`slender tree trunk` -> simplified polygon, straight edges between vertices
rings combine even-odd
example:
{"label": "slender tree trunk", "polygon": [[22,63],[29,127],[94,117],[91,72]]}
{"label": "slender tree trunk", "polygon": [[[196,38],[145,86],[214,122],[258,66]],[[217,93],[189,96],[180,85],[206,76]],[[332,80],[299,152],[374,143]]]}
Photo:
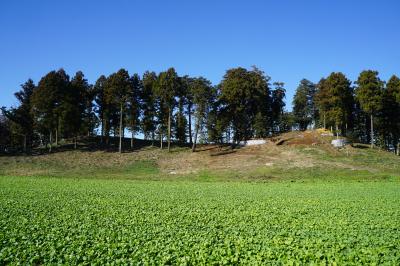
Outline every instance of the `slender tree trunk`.
{"label": "slender tree trunk", "polygon": [[323,117],[324,128],[326,131],[326,118],[325,111]]}
{"label": "slender tree trunk", "polygon": [[75,134],[74,141],[74,149],[77,149],[77,137]]}
{"label": "slender tree trunk", "polygon": [[336,123],[336,138],[339,139],[339,135],[338,132],[339,134],[338,126]]}
{"label": "slender tree trunk", "polygon": [[400,142],[398,142],[397,145],[397,156],[400,156]]}
{"label": "slender tree trunk", "polygon": [[193,142],[192,137],[192,132],[191,117],[191,109],[192,105],[191,102],[188,106],[188,119],[189,135],[189,142],[191,146]]}
{"label": "slender tree trunk", "polygon": [[123,152],[122,151],[122,127],[123,111],[123,106],[121,102],[120,109],[120,116],[119,131],[119,153]]}
{"label": "slender tree trunk", "polygon": [[171,132],[171,112],[169,109],[168,122],[168,152],[170,152],[170,148]]}
{"label": "slender tree trunk", "polygon": [[27,151],[27,137],[25,133],[24,137],[23,150],[25,154]]}
{"label": "slender tree trunk", "polygon": [[197,140],[198,133],[200,125],[200,120],[198,119],[196,119],[196,123],[195,132],[194,139],[192,147],[192,152],[195,152]]}
{"label": "slender tree trunk", "polygon": [[58,125],[55,132],[55,144],[57,148],[58,146]]}
{"label": "slender tree trunk", "polygon": [[103,143],[104,129],[104,118],[101,118],[101,145]]}
{"label": "slender tree trunk", "polygon": [[163,134],[161,126],[160,128],[160,148],[162,151],[163,147]]}
{"label": "slender tree trunk", "polygon": [[134,132],[132,129],[131,136],[131,149],[133,149],[133,144],[134,140],[133,142],[134,136]]}
{"label": "slender tree trunk", "polygon": [[49,148],[49,152],[52,152],[52,132],[50,129],[49,143],[50,147]]}
{"label": "slender tree trunk", "polygon": [[110,129],[109,128],[108,122],[107,120],[103,121],[105,122],[105,133],[104,131],[105,135],[105,139],[106,145],[109,145]]}
{"label": "slender tree trunk", "polygon": [[152,142],[151,146],[154,146],[155,136],[154,130],[151,132],[152,136]]}
{"label": "slender tree trunk", "polygon": [[371,113],[370,117],[371,121],[371,148],[374,148],[374,133],[373,129],[374,131],[373,126],[373,116]]}

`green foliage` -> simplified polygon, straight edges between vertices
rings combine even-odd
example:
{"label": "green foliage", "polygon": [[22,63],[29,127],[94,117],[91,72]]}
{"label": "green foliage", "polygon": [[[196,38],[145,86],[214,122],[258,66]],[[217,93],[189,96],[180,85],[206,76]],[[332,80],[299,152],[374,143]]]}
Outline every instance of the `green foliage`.
{"label": "green foliage", "polygon": [[[284,88],[284,83],[282,82],[274,82],[273,84],[275,87],[273,91],[272,90],[271,103],[271,116],[270,118],[272,126],[272,131],[275,132],[281,132],[282,126],[282,121],[283,123],[282,117],[284,113],[285,102],[284,101],[286,93],[286,91]],[[262,136],[268,136],[268,132],[263,133],[265,134],[259,135]],[[269,119],[264,115],[263,114],[263,119]],[[256,114],[258,115],[262,115],[260,112]],[[267,131],[267,128],[263,130]],[[260,118],[257,119],[260,120]]]}
{"label": "green foliage", "polygon": [[[142,182],[121,181],[1,177],[0,182],[1,191],[0,196],[0,260],[2,264],[146,264],[182,264],[199,265],[222,264],[241,264],[252,265],[281,264],[285,265],[300,264],[348,265],[353,264],[376,265],[399,265],[400,240],[396,230],[400,227],[399,188],[398,183],[388,182],[280,182],[258,183],[226,182]],[[209,176],[205,172],[201,178],[207,181]]]}
{"label": "green foliage", "polygon": [[140,125],[140,112],[141,108],[140,101],[141,92],[144,90],[142,89],[143,83],[138,74],[134,74],[131,78],[131,82],[132,86],[128,92],[128,108],[127,124],[128,124],[133,136],[135,132],[139,131]]}
{"label": "green foliage", "polygon": [[379,79],[377,71],[368,70],[360,73],[360,74],[356,82],[357,86],[356,91],[355,91],[357,99],[360,103],[361,107],[365,112],[369,114],[373,114],[378,111],[382,110],[382,105],[383,87],[384,83]]}
{"label": "green foliage", "polygon": [[158,74],[148,71],[143,74],[143,81],[137,73],[130,76],[127,70],[121,69],[107,77],[101,75],[93,87],[79,70],[71,80],[64,70],[51,71],[42,78],[36,87],[32,80],[28,80],[16,94],[20,106],[13,108],[2,108],[3,115],[7,117],[7,123],[2,123],[3,141],[13,148],[46,147],[55,140],[67,141],[71,138],[96,135],[100,131],[102,148],[110,147],[110,135],[123,137],[127,129],[131,131],[131,147],[133,148],[133,138],[138,131],[142,131],[144,138],[154,140],[158,134],[161,146],[167,134],[169,151],[171,139],[182,144],[193,143],[193,137],[204,143],[236,143],[241,140],[257,137],[266,137],[294,129],[306,130],[310,125],[334,127],[355,141],[377,143],[381,146],[393,150],[399,141],[400,79],[393,75],[385,88],[376,71],[363,71],[356,82],[357,86],[355,91],[344,74],[340,72],[333,72],[326,78],[321,79],[317,85],[306,79],[301,80],[293,100],[293,113],[284,113],[286,91],[283,82],[274,82],[274,89],[270,89],[270,78],[262,71],[255,67],[249,70],[240,67],[227,70],[220,84],[214,86],[203,77],[195,78],[187,76],[179,76],[173,67]]}
{"label": "green foliage", "polygon": [[156,122],[155,120],[157,108],[157,104],[155,92],[157,79],[157,76],[155,72],[148,72],[148,71],[144,73],[142,80],[143,80],[143,85],[140,97],[141,101],[142,112],[142,116],[141,127],[145,138],[147,139],[151,136],[154,139],[154,134],[156,127]]}
{"label": "green foliage", "polygon": [[101,124],[101,128],[100,133],[101,137],[101,141],[103,141],[103,137],[105,133],[105,125],[107,125],[107,120],[109,120],[109,114],[110,110],[105,97],[105,91],[107,79],[104,75],[101,75],[97,80],[95,84],[93,89],[94,91],[94,99],[97,108],[96,111],[98,118]]}
{"label": "green foliage", "polygon": [[302,79],[299,85],[296,90],[293,100],[293,113],[296,123],[298,123],[300,130],[306,130],[309,125],[314,121],[316,117],[315,112],[316,111],[314,97],[316,90],[316,86],[310,81],[306,79]]}
{"label": "green foliage", "polygon": [[36,128],[40,131],[45,131],[50,132],[58,129],[63,110],[63,105],[65,98],[65,94],[68,90],[69,82],[69,78],[63,69],[50,72],[40,80],[38,87],[34,92],[31,99],[32,107],[32,114],[34,115]]}
{"label": "green foliage", "polygon": [[[255,67],[250,71],[243,68],[237,68],[228,70],[224,76],[220,86],[221,92],[220,99],[223,106],[222,112],[223,111],[234,131],[234,141],[237,142],[241,140],[251,138],[254,134],[252,129],[257,113],[261,113],[265,116],[270,115],[270,94],[269,83],[270,77],[266,76],[263,72]],[[263,127],[267,128],[267,124]]]}
{"label": "green foliage", "polygon": [[325,126],[333,126],[340,127],[342,132],[346,130],[346,125],[350,127],[354,106],[353,90],[350,82],[342,72],[332,72],[326,79],[322,79],[319,84],[316,96],[316,101],[324,120]]}
{"label": "green foliage", "polygon": [[400,104],[400,78],[399,78],[395,75],[393,75],[389,80],[387,83],[386,87],[388,92],[390,96],[392,96],[397,103]]}
{"label": "green foliage", "polygon": [[32,95],[36,87],[33,81],[30,79],[20,87],[22,89],[14,94],[20,104],[17,108],[13,108],[7,109],[4,107],[0,108],[2,112],[9,122],[8,124],[4,123],[3,125],[9,127],[4,131],[2,132],[10,131],[9,137],[4,136],[5,139],[3,141],[6,139],[14,145],[12,146],[23,146],[24,152],[31,146],[34,138],[34,118],[31,112],[32,107],[31,100]]}

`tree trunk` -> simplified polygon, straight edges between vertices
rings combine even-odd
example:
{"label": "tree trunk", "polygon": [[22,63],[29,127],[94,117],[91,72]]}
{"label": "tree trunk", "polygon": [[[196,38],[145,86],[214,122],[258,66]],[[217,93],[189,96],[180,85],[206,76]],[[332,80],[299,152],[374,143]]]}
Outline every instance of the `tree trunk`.
{"label": "tree trunk", "polygon": [[397,156],[400,156],[400,142],[398,142],[397,145]]}
{"label": "tree trunk", "polygon": [[105,119],[101,118],[101,145],[103,143],[104,129],[104,120]]}
{"label": "tree trunk", "polygon": [[133,149],[133,142],[134,136],[134,132],[132,129],[131,136],[131,149]]}
{"label": "tree trunk", "polygon": [[154,129],[151,134],[152,134],[152,142],[151,146],[154,146],[155,136]]}
{"label": "tree trunk", "polygon": [[106,145],[109,145],[109,139],[110,131],[108,127],[107,120],[104,120],[104,129],[105,141]]}
{"label": "tree trunk", "polygon": [[191,109],[192,105],[191,102],[188,106],[188,119],[189,135],[189,142],[191,146],[193,142],[192,137],[192,133],[191,118]]}
{"label": "tree trunk", "polygon": [[24,137],[23,150],[25,154],[27,151],[27,137],[25,133]]}
{"label": "tree trunk", "polygon": [[74,139],[74,149],[77,149],[77,136],[75,136]]}
{"label": "tree trunk", "polygon": [[324,128],[326,131],[326,118],[325,111],[323,117]]}
{"label": "tree trunk", "polygon": [[55,144],[57,148],[58,146],[58,125],[55,132]]}
{"label": "tree trunk", "polygon": [[336,123],[336,138],[339,139],[339,135],[338,132],[339,134],[338,126]]}
{"label": "tree trunk", "polygon": [[52,132],[50,129],[49,143],[50,147],[49,148],[49,152],[52,152]]}
{"label": "tree trunk", "polygon": [[168,152],[170,152],[170,148],[171,132],[171,112],[169,109],[168,120]]}
{"label": "tree trunk", "polygon": [[373,124],[373,116],[371,113],[370,117],[371,121],[371,148],[374,148],[374,139]]}
{"label": "tree trunk", "polygon": [[160,149],[163,149],[163,133],[161,127],[160,128]]}
{"label": "tree trunk", "polygon": [[123,152],[122,151],[122,127],[123,111],[123,106],[121,102],[120,109],[120,119],[119,123],[120,121],[119,130],[119,153]]}
{"label": "tree trunk", "polygon": [[198,119],[196,119],[196,125],[194,139],[192,147],[192,152],[195,152],[197,140],[198,133],[200,125],[200,120]]}

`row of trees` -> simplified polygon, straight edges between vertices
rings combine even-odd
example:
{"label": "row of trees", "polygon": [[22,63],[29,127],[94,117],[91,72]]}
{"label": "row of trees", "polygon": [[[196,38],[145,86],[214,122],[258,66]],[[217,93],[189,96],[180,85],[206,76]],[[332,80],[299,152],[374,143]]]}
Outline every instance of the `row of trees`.
{"label": "row of trees", "polygon": [[99,144],[109,146],[111,137],[118,137],[118,150],[122,152],[125,133],[130,132],[131,148],[134,148],[134,136],[139,135],[153,143],[158,140],[162,149],[166,139],[168,151],[172,142],[183,144],[191,144],[194,151],[198,142],[234,143],[254,137],[261,138],[295,129],[304,130],[310,127],[334,128],[336,132],[362,142],[368,142],[386,147],[394,147],[399,143],[400,133],[400,79],[393,75],[387,83],[381,81],[376,71],[363,71],[354,84],[339,72],[332,73],[315,84],[305,79],[300,82],[293,100],[293,112],[285,112],[285,91],[283,82],[271,82],[271,78],[254,66],[252,69],[236,68],[227,70],[220,84],[213,86],[210,81],[202,77],[179,76],[173,68],[158,73],[147,71],[141,77],[137,74],[130,75],[124,68],[106,77],[102,74],[92,86],[85,78],[83,73],[79,71],[71,79],[63,69],[47,73],[36,85],[32,80],[28,80],[15,95],[19,103],[17,107],[7,108],[3,107],[0,119],[0,146],[18,147],[26,151],[33,146],[46,146],[50,149],[62,139],[72,139],[76,149],[77,138],[84,136],[98,136]]}
{"label": "row of trees", "polygon": [[316,84],[304,79],[300,83],[293,100],[293,111],[294,121],[298,123],[299,128],[303,130],[311,126],[328,127],[335,128],[337,132],[361,142],[370,142],[372,147],[376,144],[382,147],[396,149],[399,143],[400,133],[400,79],[394,75],[386,82],[382,81],[379,77],[377,71],[367,70],[362,72],[353,84],[342,72],[333,72],[327,77],[322,79]]}
{"label": "row of trees", "polygon": [[100,135],[99,142],[107,146],[110,141],[110,136],[119,137],[118,149],[121,153],[125,131],[131,133],[131,147],[133,148],[135,135],[140,134],[146,139],[154,141],[159,139],[161,149],[166,138],[169,151],[172,141],[181,144],[191,144],[194,151],[199,138],[204,142],[235,142],[253,137],[265,137],[274,132],[280,132],[289,128],[284,122],[285,90],[281,82],[273,83],[275,89],[271,89],[270,78],[254,66],[252,69],[237,68],[228,70],[219,85],[213,86],[210,81],[202,77],[179,76],[173,67],[161,73],[147,72],[141,77],[137,74],[130,75],[124,68],[106,77],[102,74],[92,86],[85,78],[83,73],[79,71],[71,78],[62,70],[48,72],[36,86],[32,80],[28,80],[15,95],[19,102],[19,106],[7,109],[3,106],[0,133],[9,136],[3,138],[3,145],[22,146],[24,151],[38,145],[49,146],[50,152],[53,145],[58,145],[59,139],[72,139],[76,147],[77,139],[82,136]]}

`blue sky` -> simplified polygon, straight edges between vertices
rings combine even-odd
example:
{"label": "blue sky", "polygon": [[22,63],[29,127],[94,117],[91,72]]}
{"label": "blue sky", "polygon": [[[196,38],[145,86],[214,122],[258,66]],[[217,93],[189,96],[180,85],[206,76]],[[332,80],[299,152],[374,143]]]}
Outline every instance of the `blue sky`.
{"label": "blue sky", "polygon": [[0,106],[9,106],[17,104],[13,93],[19,89],[19,85],[31,78],[36,82],[49,71],[63,67],[71,76],[78,70],[82,70],[90,82],[94,83],[100,74],[108,75],[122,67],[126,68],[129,72],[142,74],[146,70],[162,71],[173,65],[180,75],[204,76],[217,85],[228,68],[241,66],[247,68],[256,65],[272,77],[272,81],[282,81],[286,83],[288,109],[290,109],[293,93],[302,77],[314,82],[334,71],[342,71],[353,81],[364,68],[378,70],[382,79],[386,80],[393,74],[400,75],[400,1],[394,0],[313,1],[309,0],[299,1],[127,1],[14,1],[0,1]]}

